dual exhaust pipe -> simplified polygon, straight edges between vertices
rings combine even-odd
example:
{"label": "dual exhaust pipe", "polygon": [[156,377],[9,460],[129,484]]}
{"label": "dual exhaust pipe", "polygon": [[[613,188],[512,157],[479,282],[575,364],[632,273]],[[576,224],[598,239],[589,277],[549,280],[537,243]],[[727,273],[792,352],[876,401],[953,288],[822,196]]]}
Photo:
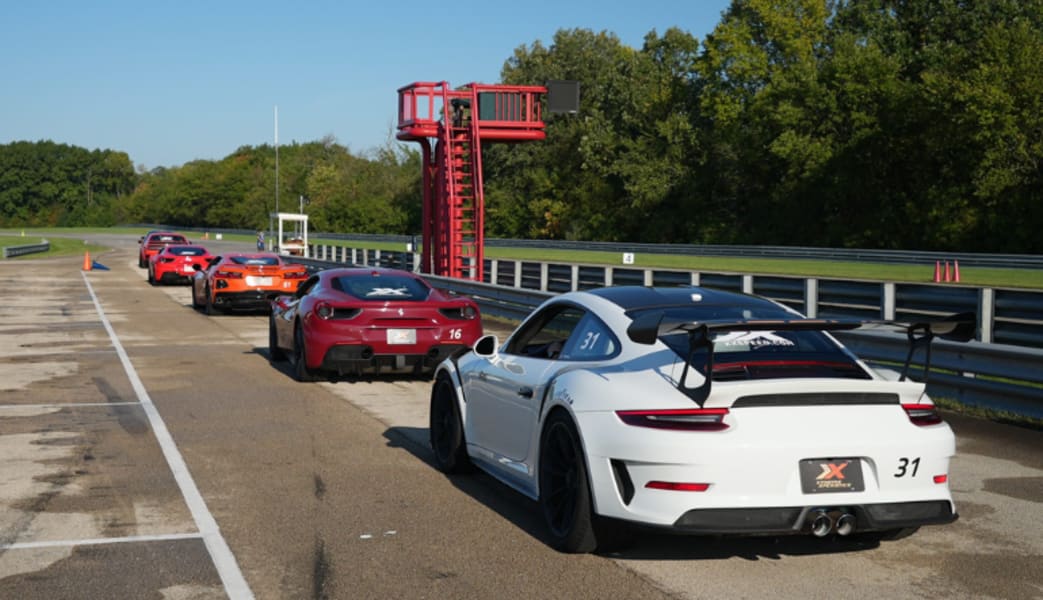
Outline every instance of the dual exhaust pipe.
{"label": "dual exhaust pipe", "polygon": [[824,509],[817,509],[810,514],[810,533],[814,536],[820,538],[824,537],[832,533],[842,536],[847,536],[854,532],[857,524],[857,520],[855,516],[845,510],[838,510],[828,511]]}

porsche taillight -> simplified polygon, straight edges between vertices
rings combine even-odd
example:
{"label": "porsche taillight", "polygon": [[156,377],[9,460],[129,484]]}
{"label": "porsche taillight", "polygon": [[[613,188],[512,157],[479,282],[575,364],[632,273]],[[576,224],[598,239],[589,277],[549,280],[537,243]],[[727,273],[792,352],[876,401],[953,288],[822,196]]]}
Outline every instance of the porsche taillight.
{"label": "porsche taillight", "polygon": [[918,426],[928,426],[942,423],[942,419],[938,413],[936,407],[932,404],[901,404],[911,422]]}
{"label": "porsche taillight", "polygon": [[240,279],[244,276],[242,272],[234,271],[223,271],[219,270],[214,273],[214,277],[220,279]]}
{"label": "porsche taillight", "polygon": [[711,484],[709,483],[682,482],[650,481],[644,486],[649,489],[654,489],[672,491],[703,492],[707,491]]}
{"label": "porsche taillight", "polygon": [[730,412],[725,408],[710,408],[708,409],[633,410],[616,411],[617,416],[628,425],[661,429],[689,431],[721,431],[729,427],[724,421],[725,416]]}

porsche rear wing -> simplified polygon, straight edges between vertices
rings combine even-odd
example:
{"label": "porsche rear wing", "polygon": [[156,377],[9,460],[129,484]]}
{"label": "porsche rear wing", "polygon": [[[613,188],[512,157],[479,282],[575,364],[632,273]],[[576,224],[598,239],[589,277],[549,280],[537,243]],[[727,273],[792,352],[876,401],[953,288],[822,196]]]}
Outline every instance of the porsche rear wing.
{"label": "porsche rear wing", "polygon": [[[713,337],[719,333],[735,331],[845,331],[882,328],[904,331],[909,342],[909,348],[899,381],[904,381],[907,377],[915,351],[921,347],[925,348],[924,379],[928,377],[931,359],[930,344],[935,337],[964,343],[973,339],[977,328],[976,316],[972,313],[958,313],[936,320],[928,320],[906,323],[895,321],[799,319],[747,319],[700,321],[688,321],[668,320],[664,311],[656,311],[638,315],[627,329],[628,337],[636,343],[652,345],[662,335],[687,333],[689,342],[685,365],[677,388],[702,406],[710,392],[714,355]],[[685,380],[695,352],[706,348],[705,381],[700,387],[691,389],[685,387]]]}

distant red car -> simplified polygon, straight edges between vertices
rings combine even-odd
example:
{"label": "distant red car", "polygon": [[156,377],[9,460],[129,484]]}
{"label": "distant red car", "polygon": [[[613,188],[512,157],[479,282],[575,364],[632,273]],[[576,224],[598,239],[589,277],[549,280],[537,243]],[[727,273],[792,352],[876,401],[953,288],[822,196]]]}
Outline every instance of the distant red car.
{"label": "distant red car", "polygon": [[290,357],[298,381],[312,381],[321,373],[352,375],[394,372],[419,374],[430,372],[442,361],[456,353],[468,350],[483,332],[478,306],[471,298],[450,296],[432,287],[420,277],[405,271],[381,268],[342,268],[320,271],[304,282],[294,295],[279,296],[273,301],[269,325],[269,354],[272,361]]}
{"label": "distant red car", "polygon": [[306,265],[286,263],[279,255],[268,252],[251,253],[229,253],[213,258],[208,266],[199,268],[192,278],[192,302],[194,307],[200,308],[208,315],[224,310],[240,309],[267,310],[273,298],[282,294],[293,294],[308,277]]}
{"label": "distant red car", "polygon": [[190,245],[171,245],[165,247],[149,259],[148,274],[148,282],[153,285],[159,283],[188,283],[196,273],[195,264],[205,269],[214,257],[205,247]]}
{"label": "distant red car", "polygon": [[158,231],[150,232],[140,240],[138,267],[143,268],[148,268],[150,258],[156,254],[164,247],[168,245],[184,245],[189,243],[185,236],[177,233]]}

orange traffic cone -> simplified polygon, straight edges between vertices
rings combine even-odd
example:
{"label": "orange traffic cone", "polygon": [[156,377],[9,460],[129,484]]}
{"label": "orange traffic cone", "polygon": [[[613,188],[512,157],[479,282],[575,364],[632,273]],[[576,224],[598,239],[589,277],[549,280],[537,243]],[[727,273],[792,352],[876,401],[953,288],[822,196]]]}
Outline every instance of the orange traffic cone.
{"label": "orange traffic cone", "polygon": [[90,258],[89,251],[86,251],[83,263],[82,270],[85,271],[92,271],[92,262]]}
{"label": "orange traffic cone", "polygon": [[960,281],[960,275],[958,261],[954,259],[954,282],[959,283]]}
{"label": "orange traffic cone", "polygon": [[944,282],[951,282],[950,262],[946,259],[944,267]]}
{"label": "orange traffic cone", "polygon": [[936,283],[941,282],[941,270],[940,261],[936,261],[933,281]]}

